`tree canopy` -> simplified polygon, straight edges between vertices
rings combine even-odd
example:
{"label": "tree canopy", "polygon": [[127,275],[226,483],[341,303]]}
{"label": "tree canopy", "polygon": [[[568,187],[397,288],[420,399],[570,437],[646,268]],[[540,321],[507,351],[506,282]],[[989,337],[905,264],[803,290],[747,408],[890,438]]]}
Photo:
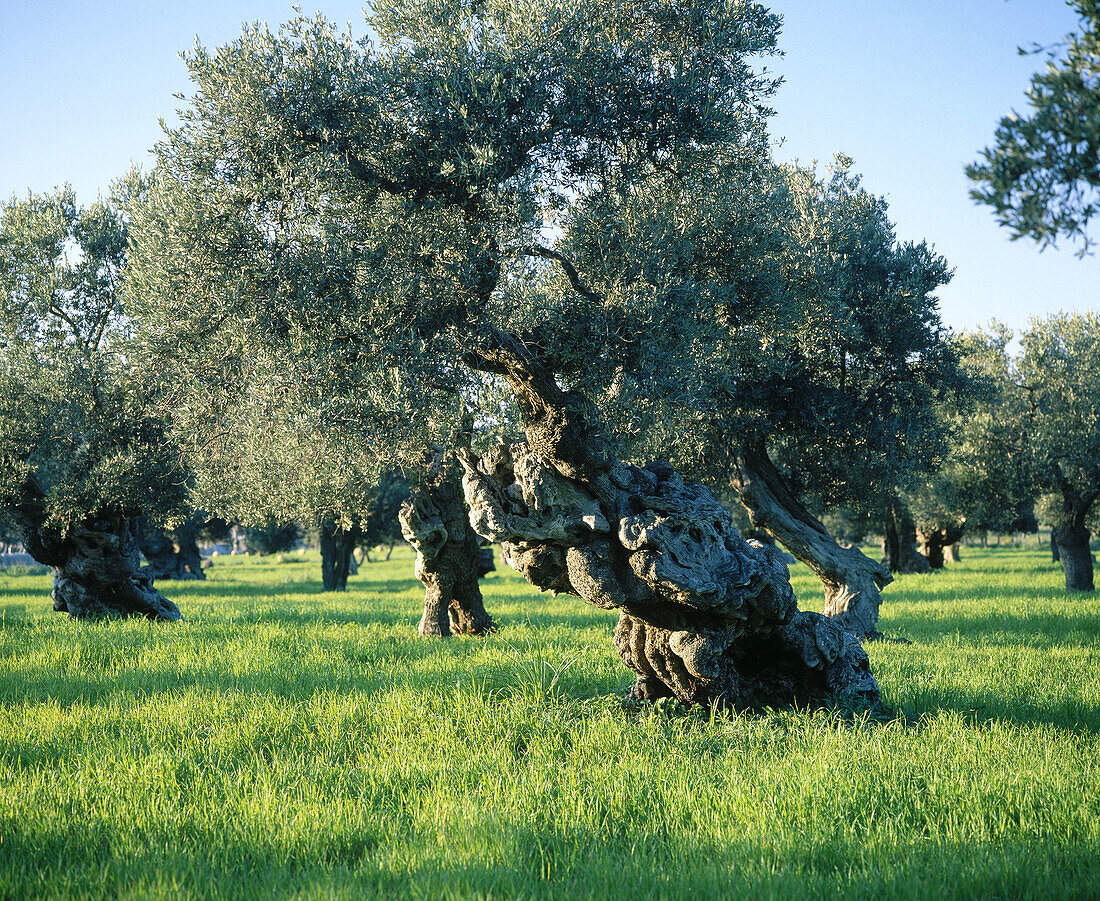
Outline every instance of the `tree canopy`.
{"label": "tree canopy", "polygon": [[141,305],[143,350],[168,386],[181,437],[198,463],[200,492],[215,513],[234,505],[277,516],[327,505],[347,487],[331,473],[349,472],[360,485],[385,466],[419,459],[425,445],[454,443],[455,435],[502,413],[491,353],[520,340],[596,410],[615,391],[695,402],[700,378],[687,361],[704,345],[693,326],[709,321],[696,294],[665,278],[622,280],[620,287],[596,291],[561,248],[560,234],[577,232],[583,211],[617,204],[653,184],[694,178],[719,155],[756,161],[766,151],[762,121],[775,81],[751,68],[754,58],[774,52],[778,20],[756,3],[544,1],[533,3],[380,3],[369,20],[379,44],[338,33],[324,18],[294,20],[277,32],[249,26],[238,40],[213,52],[197,47],[188,60],[197,91],[161,146],[149,192],[134,204],[133,298]]}

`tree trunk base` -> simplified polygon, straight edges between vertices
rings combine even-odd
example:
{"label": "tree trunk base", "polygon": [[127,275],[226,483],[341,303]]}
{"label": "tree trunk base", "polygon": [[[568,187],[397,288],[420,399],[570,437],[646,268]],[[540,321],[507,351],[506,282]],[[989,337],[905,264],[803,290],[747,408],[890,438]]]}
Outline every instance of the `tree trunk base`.
{"label": "tree trunk base", "polygon": [[1064,572],[1067,591],[1094,591],[1094,578],[1093,561],[1090,546],[1091,535],[1088,529],[1071,522],[1064,522],[1055,527],[1053,534],[1055,538],[1061,564]]}
{"label": "tree trunk base", "polygon": [[354,549],[362,534],[361,526],[356,522],[347,531],[332,518],[323,518],[319,525],[320,550],[322,559],[322,586],[324,591],[346,591],[348,576],[357,572],[354,557]]}
{"label": "tree trunk base", "polygon": [[540,589],[571,593],[601,608],[621,611],[613,639],[624,664],[637,675],[632,696],[644,699],[672,696],[685,703],[718,703],[744,708],[825,702],[839,694],[877,701],[879,691],[859,641],[826,616],[798,611],[785,563],[777,550],[759,542],[747,542],[736,530],[732,515],[703,485],[688,484],[665,462],[643,468],[615,462],[586,476],[573,467],[566,473],[521,442],[499,446],[480,460],[465,452],[461,457],[466,473],[463,483],[474,524],[485,539],[501,541],[506,561]]}
{"label": "tree trunk base", "polygon": [[78,619],[115,619],[138,616],[161,621],[180,621],[182,617],[177,606],[157,591],[149,568],[140,568],[139,546],[127,522],[115,526],[104,521],[78,526],[66,536],[43,530],[27,535],[28,551],[40,562],[54,569],[54,583],[52,593],[54,610]]}
{"label": "tree trunk base", "polygon": [[134,530],[141,552],[147,562],[153,580],[206,580],[197,543],[197,523],[187,522],[171,532],[150,523],[141,516],[135,523]]}

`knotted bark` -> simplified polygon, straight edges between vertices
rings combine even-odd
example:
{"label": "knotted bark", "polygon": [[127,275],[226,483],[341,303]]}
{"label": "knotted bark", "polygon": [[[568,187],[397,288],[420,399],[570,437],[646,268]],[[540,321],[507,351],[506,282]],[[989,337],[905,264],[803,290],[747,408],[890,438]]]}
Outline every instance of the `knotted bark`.
{"label": "knotted bark", "polygon": [[139,615],[153,620],[174,621],[182,619],[179,608],[155,589],[151,568],[140,566],[140,550],[129,520],[100,519],[83,523],[64,535],[50,529],[32,528],[25,533],[25,542],[28,552],[41,563],[54,569],[53,609],[79,619],[113,619]]}
{"label": "knotted bark", "polygon": [[460,471],[454,462],[436,459],[419,485],[412,489],[409,499],[402,505],[399,515],[403,535],[416,551],[415,576],[425,585],[425,606],[418,630],[421,635],[446,637],[455,634],[483,635],[495,631],[496,625],[484,607],[479,584],[482,561],[479,537],[471,527],[461,487]]}
{"label": "knotted bark", "polygon": [[741,707],[818,702],[838,693],[876,699],[879,692],[860,642],[830,618],[798,610],[786,567],[773,547],[745,540],[735,528],[732,514],[701,484],[686,484],[668,463],[653,463],[643,468],[616,460],[606,443],[587,426],[582,396],[562,391],[530,347],[512,336],[500,336],[477,354],[477,367],[501,375],[513,390],[525,419],[526,441],[502,444],[480,459],[469,452],[460,452],[471,521],[480,535],[501,544],[505,561],[541,589],[574,594],[600,608],[620,611],[613,639],[624,663],[637,675],[632,695],[643,700],[671,695],[686,703],[726,703]]}
{"label": "knotted bark", "polygon": [[845,630],[860,638],[878,639],[882,637],[877,627],[881,602],[880,590],[893,580],[887,568],[863,554],[859,549],[842,547],[796,497],[770,459],[763,441],[749,441],[741,446],[734,458],[733,485],[754,527],[765,530],[783,544],[795,557],[809,566],[822,582],[825,596],[823,615],[832,618]]}

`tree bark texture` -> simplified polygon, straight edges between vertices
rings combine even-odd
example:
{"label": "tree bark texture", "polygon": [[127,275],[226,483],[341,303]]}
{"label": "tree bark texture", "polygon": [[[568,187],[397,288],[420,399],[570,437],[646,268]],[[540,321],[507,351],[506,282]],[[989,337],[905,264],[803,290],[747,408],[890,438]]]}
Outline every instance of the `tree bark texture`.
{"label": "tree bark texture", "polygon": [[501,545],[506,562],[541,589],[573,594],[602,609],[620,611],[613,639],[623,661],[637,676],[631,693],[639,700],[673,696],[686,703],[723,703],[741,707],[817,702],[839,693],[877,699],[878,689],[859,641],[827,616],[798,611],[785,563],[774,548],[741,538],[731,514],[703,485],[685,483],[667,462],[638,467],[616,460],[605,443],[588,429],[581,396],[563,392],[525,344],[510,337],[479,353],[478,368],[500,374],[510,385],[524,414],[526,441],[502,444],[480,459],[469,452],[459,453],[465,470],[463,485],[477,532]]}
{"label": "tree bark texture", "polygon": [[182,619],[179,608],[155,589],[150,567],[140,567],[140,550],[129,520],[100,519],[84,523],[64,535],[49,529],[28,528],[24,540],[28,551],[37,561],[54,569],[54,581],[52,593],[54,610],[67,613],[77,619],[111,619],[139,616],[154,620],[177,621]]}
{"label": "tree bark texture", "polygon": [[951,563],[953,564],[961,562],[961,543],[958,541],[949,545],[945,550],[945,559],[947,563]]}
{"label": "tree bark texture", "polygon": [[197,542],[198,522],[190,521],[170,531],[151,524],[142,517],[138,517],[133,528],[142,554],[148,563],[154,580],[193,580],[206,578]]}
{"label": "tree bark texture", "polygon": [[884,517],[884,543],[885,563],[891,572],[906,574],[927,573],[931,568],[929,561],[917,551],[915,522],[907,507],[898,499],[894,498],[887,507]]}
{"label": "tree bark texture", "polygon": [[881,638],[877,627],[881,602],[880,590],[893,580],[887,569],[855,548],[842,547],[796,497],[770,459],[763,441],[744,443],[735,456],[733,485],[748,512],[753,526],[766,531],[785,546],[795,557],[808,565],[822,582],[825,595],[824,615],[833,619],[844,629],[859,638]]}
{"label": "tree bark texture", "polygon": [[1091,535],[1089,531],[1083,524],[1084,511],[1077,517],[1071,512],[1064,515],[1052,532],[1059,552],[1059,558],[1064,572],[1067,591],[1094,591],[1094,579],[1093,562],[1090,545]]}
{"label": "tree bark texture", "polygon": [[1054,529],[1052,528],[1050,539],[1050,546],[1052,561],[1054,563],[1060,563],[1061,559],[1059,547],[1056,538]]}
{"label": "tree bark texture", "polygon": [[962,527],[956,526],[946,526],[934,529],[930,527],[916,529],[916,538],[919,552],[927,561],[932,570],[943,569],[945,562],[945,550],[955,546],[961,540],[963,533]]}
{"label": "tree bark texture", "polygon": [[480,539],[471,527],[462,491],[460,470],[454,461],[436,459],[400,509],[399,516],[403,535],[416,551],[415,575],[425,585],[425,606],[418,628],[420,635],[445,637],[455,634],[485,635],[496,630],[496,625],[484,606],[478,581],[481,567]]}
{"label": "tree bark texture", "polygon": [[346,591],[348,576],[353,573],[354,567],[353,553],[362,531],[357,523],[347,530],[343,529],[337,521],[331,518],[323,518],[319,525],[319,535],[322,564],[322,583],[324,591]]}

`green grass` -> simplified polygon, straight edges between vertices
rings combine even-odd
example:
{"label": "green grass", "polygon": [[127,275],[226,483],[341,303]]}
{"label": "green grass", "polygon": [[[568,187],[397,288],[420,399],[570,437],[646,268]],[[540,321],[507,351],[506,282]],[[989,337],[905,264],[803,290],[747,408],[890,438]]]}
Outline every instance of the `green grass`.
{"label": "green grass", "polygon": [[[962,563],[937,575],[903,578],[885,591],[882,628],[912,642],[868,646],[885,710],[774,711],[763,715],[624,709],[618,698],[630,681],[610,642],[613,617],[573,599],[538,595],[510,571],[485,580],[486,604],[504,628],[488,639],[421,640],[415,632],[421,596],[407,552],[365,567],[341,597],[319,592],[317,559],[219,558],[206,583],[164,584],[188,620],[172,627],[141,622],[78,625],[49,611],[47,576],[0,574],[0,897],[561,898],[991,898],[1100,897],[1100,600],[1066,594],[1043,552],[1005,549],[969,550]],[[792,574],[804,608],[817,608],[819,587],[801,565]]]}

